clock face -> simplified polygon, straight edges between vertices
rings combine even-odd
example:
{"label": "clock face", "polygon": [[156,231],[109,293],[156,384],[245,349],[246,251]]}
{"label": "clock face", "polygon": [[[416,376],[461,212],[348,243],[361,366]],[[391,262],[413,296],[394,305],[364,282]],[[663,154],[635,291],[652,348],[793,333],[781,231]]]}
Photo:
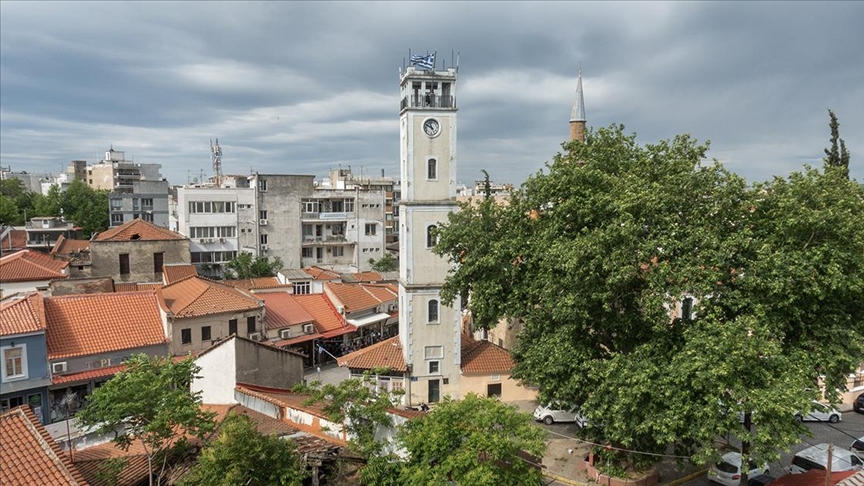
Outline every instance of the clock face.
{"label": "clock face", "polygon": [[437,119],[431,118],[424,121],[423,125],[423,129],[426,135],[431,137],[437,136],[440,130],[440,125]]}

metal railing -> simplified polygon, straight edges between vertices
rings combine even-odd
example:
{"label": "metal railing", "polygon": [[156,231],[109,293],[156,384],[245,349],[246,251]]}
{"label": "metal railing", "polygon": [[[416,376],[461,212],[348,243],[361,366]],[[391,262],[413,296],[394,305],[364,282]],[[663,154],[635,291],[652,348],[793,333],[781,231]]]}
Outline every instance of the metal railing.
{"label": "metal railing", "polygon": [[432,94],[417,94],[404,97],[401,101],[400,109],[411,108],[437,108],[448,109],[454,107],[454,96],[440,96]]}

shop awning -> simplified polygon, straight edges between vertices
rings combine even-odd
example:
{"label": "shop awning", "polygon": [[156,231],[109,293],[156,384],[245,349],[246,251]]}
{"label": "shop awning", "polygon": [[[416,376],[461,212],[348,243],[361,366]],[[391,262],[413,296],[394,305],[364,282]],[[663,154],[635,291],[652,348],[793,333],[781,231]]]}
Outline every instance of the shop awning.
{"label": "shop awning", "polygon": [[390,314],[384,313],[379,313],[371,315],[362,317],[355,319],[348,319],[348,322],[358,327],[358,328],[383,321],[385,321],[391,317]]}

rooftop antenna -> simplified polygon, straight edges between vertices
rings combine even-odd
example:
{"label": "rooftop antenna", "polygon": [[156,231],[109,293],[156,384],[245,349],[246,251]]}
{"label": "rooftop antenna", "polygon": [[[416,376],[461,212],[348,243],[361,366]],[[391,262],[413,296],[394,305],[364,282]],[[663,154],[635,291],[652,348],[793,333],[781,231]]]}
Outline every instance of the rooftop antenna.
{"label": "rooftop antenna", "polygon": [[210,141],[211,155],[212,160],[215,182],[217,187],[221,187],[222,177],[222,166],[221,162],[222,154],[222,150],[220,146],[217,137],[214,144],[212,137]]}

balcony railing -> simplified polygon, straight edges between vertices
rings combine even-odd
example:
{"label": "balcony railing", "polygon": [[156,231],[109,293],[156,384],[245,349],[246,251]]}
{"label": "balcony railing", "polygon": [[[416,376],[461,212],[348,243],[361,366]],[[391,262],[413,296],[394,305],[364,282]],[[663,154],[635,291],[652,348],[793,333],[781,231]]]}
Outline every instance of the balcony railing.
{"label": "balcony railing", "polygon": [[441,109],[449,109],[454,107],[454,96],[441,96],[430,94],[417,94],[404,97],[401,101],[400,110],[408,108]]}

